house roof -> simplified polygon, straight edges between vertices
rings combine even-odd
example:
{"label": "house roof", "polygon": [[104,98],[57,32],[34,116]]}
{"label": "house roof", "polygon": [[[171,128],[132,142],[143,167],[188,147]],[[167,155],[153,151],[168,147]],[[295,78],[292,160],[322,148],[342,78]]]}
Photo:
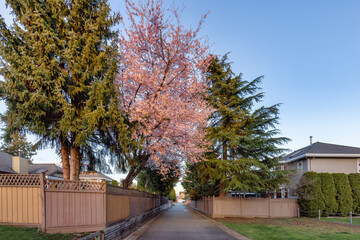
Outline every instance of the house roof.
{"label": "house roof", "polygon": [[[62,174],[62,168],[53,163],[48,163],[44,164],[29,164],[28,166],[28,170],[29,174],[37,174],[43,172],[44,172],[46,176],[50,176],[56,173]],[[12,167],[12,158],[13,156],[5,152],[1,151],[0,152],[0,173],[10,173],[14,174],[18,173],[14,171]]]}
{"label": "house roof", "polygon": [[80,174],[79,178],[82,179],[96,179],[112,181],[113,179],[100,172],[96,171],[85,171],[81,173]]}
{"label": "house roof", "polygon": [[289,162],[308,157],[341,157],[345,158],[356,157],[360,157],[360,148],[348,146],[317,142],[315,143],[310,145],[303,148],[297,150],[289,154],[280,160],[280,163]]}
{"label": "house roof", "polygon": [[29,164],[28,168],[29,170],[29,174],[36,174],[44,172],[46,176],[50,176],[56,173],[58,173],[62,174],[63,172],[62,168],[58,166],[54,163],[49,163],[45,164]]}
{"label": "house roof", "polygon": [[12,155],[9,154],[5,152],[0,151],[0,172],[11,173],[16,173],[12,168]]}

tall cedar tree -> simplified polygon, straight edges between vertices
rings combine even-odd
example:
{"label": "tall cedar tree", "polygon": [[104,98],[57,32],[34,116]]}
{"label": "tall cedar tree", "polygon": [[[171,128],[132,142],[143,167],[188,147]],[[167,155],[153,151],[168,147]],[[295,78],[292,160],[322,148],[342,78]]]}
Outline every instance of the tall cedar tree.
{"label": "tall cedar tree", "polygon": [[338,205],[338,207],[337,212],[344,216],[349,214],[350,210],[351,212],[353,208],[353,201],[351,188],[349,182],[348,176],[344,173],[332,173],[336,190],[336,197]]}
{"label": "tall cedar tree", "polygon": [[[3,96],[9,108],[16,113],[18,125],[38,135],[46,143],[53,143],[60,149],[65,179],[77,180],[79,175],[81,155],[81,147],[86,145],[87,137],[97,129],[104,129],[107,123],[115,118],[112,114],[117,113],[117,104],[112,96],[116,93],[113,84],[117,69],[116,55],[117,51],[117,32],[111,29],[120,20],[118,15],[110,16],[111,10],[106,0],[41,1],[26,1],[6,0],[7,6],[12,8],[14,23],[10,28],[6,25],[3,18],[0,19],[0,40],[1,74],[5,80],[2,84],[3,90]],[[69,166],[69,155],[71,160]]]}
{"label": "tall cedar tree", "polygon": [[137,189],[151,193],[160,195],[165,196],[169,195],[171,191],[172,190],[179,179],[178,174],[175,174],[171,171],[166,174],[167,175],[163,175],[156,169],[151,169],[150,167],[146,167],[138,174],[137,179]]}
{"label": "tall cedar tree", "polygon": [[325,209],[324,196],[322,192],[321,186],[321,179],[318,173],[310,171],[304,173],[301,178],[298,185],[297,191],[299,195],[298,200],[299,205],[301,210],[302,210],[301,215],[309,217],[314,217],[318,216],[318,212],[319,210],[323,211]]}
{"label": "tall cedar tree", "polygon": [[204,155],[209,161],[196,166],[203,169],[195,170],[194,174],[199,176],[203,179],[211,179],[213,184],[219,183],[219,187],[220,195],[224,195],[228,190],[257,191],[262,191],[273,190],[277,188],[279,183],[286,181],[284,173],[274,170],[279,158],[284,149],[277,147],[289,140],[283,137],[275,137],[280,133],[276,126],[278,122],[279,108],[279,104],[268,107],[264,107],[254,108],[254,104],[260,102],[264,96],[264,93],[260,91],[259,85],[263,77],[261,76],[250,82],[243,80],[241,75],[235,76],[231,69],[231,63],[227,61],[227,54],[221,59],[215,58],[212,60],[208,70],[210,82],[208,89],[206,100],[215,110],[211,115],[209,119],[209,125],[207,138],[212,142],[212,146],[209,152]]}
{"label": "tall cedar tree", "polygon": [[326,212],[322,215],[326,216],[332,213],[336,213],[338,208],[338,205],[336,199],[336,191],[332,174],[328,173],[319,173],[319,174],[321,181],[321,187],[324,198],[324,202],[325,206],[324,211]]}
{"label": "tall cedar tree", "polygon": [[351,173],[348,175],[350,186],[351,186],[353,202],[353,212],[358,213],[360,213],[360,173]]}
{"label": "tall cedar tree", "polygon": [[32,161],[32,156],[36,155],[36,146],[30,142],[28,142],[25,134],[24,133],[14,132],[11,137],[11,141],[7,142],[6,142],[0,147],[0,151],[6,152],[7,153],[13,156],[18,156],[18,155],[29,160],[30,161]]}

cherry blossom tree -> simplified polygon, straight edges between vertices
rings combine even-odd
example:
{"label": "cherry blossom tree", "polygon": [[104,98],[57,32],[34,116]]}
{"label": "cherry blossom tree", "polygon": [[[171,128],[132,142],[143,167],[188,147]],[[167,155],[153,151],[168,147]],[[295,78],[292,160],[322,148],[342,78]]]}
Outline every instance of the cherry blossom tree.
{"label": "cherry blossom tree", "polygon": [[129,20],[129,24],[123,23],[122,33],[120,37],[120,48],[121,68],[117,80],[118,87],[122,101],[121,109],[125,114],[129,126],[128,130],[132,140],[123,147],[127,166],[128,174],[123,183],[123,187],[128,187],[136,176],[146,165],[155,167],[165,174],[171,165],[179,166],[184,162],[195,162],[199,160],[206,147],[203,129],[209,114],[212,110],[204,99],[204,95],[206,91],[206,72],[210,59],[209,49],[206,41],[199,37],[199,30],[206,16],[204,15],[195,29],[187,28],[182,25],[176,8],[165,9],[161,0],[149,0],[136,3],[126,0],[126,17],[123,21]]}

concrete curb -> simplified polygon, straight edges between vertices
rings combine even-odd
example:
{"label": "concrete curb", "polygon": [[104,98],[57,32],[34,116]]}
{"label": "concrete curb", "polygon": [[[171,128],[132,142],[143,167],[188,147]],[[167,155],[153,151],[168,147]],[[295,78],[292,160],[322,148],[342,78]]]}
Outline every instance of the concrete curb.
{"label": "concrete curb", "polygon": [[216,221],[202,213],[194,209],[189,207],[192,211],[198,214],[204,218],[211,222],[218,227],[230,235],[240,240],[251,240],[251,239],[242,235],[231,229]]}
{"label": "concrete curb", "polygon": [[135,240],[139,238],[152,224],[155,221],[161,216],[169,209],[172,207],[171,205],[171,207],[164,210],[158,214],[157,215],[146,222],[139,228],[134,232],[124,239],[125,240]]}

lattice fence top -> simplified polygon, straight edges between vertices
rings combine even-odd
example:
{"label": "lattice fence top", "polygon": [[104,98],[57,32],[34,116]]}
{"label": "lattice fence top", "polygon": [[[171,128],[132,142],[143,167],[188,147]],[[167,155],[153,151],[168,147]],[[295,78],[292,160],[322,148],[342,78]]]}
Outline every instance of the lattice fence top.
{"label": "lattice fence top", "polygon": [[106,183],[92,182],[73,181],[59,180],[46,180],[45,187],[45,191],[66,191],[87,192],[105,192],[106,187]]}
{"label": "lattice fence top", "polygon": [[34,174],[22,175],[24,174],[0,174],[0,186],[40,186],[41,184],[40,179],[40,175]]}

